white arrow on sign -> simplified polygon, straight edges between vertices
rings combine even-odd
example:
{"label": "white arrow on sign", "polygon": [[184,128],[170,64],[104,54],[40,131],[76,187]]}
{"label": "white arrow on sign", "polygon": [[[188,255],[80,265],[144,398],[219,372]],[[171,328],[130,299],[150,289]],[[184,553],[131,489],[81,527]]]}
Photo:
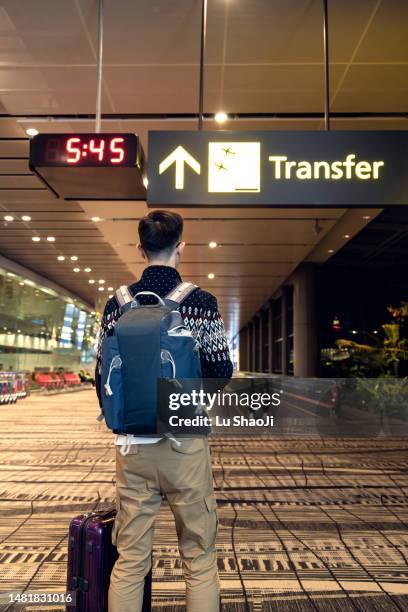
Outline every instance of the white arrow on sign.
{"label": "white arrow on sign", "polygon": [[175,187],[177,190],[184,189],[184,164],[188,164],[198,175],[201,171],[200,163],[194,158],[180,145],[159,164],[159,174],[161,174],[167,170],[175,162]]}

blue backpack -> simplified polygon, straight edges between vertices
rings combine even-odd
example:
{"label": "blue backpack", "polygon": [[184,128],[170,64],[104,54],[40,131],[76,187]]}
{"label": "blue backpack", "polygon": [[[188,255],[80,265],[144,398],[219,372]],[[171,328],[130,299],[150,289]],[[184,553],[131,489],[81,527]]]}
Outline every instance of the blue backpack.
{"label": "blue backpack", "polygon": [[[157,434],[158,379],[201,379],[201,367],[198,344],[185,325],[178,309],[182,303],[197,287],[191,283],[183,282],[177,286],[163,299],[153,292],[142,291],[133,296],[125,285],[116,290],[116,297],[122,313],[113,330],[113,334],[104,338],[102,345],[101,389],[102,405],[102,413],[108,427],[116,433],[143,435]],[[156,303],[148,305],[139,304],[139,296],[154,296]]]}

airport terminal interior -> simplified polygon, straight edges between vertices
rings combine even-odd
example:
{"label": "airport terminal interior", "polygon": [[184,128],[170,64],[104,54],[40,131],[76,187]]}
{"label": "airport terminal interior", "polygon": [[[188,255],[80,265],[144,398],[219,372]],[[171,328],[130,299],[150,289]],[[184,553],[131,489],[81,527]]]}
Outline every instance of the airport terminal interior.
{"label": "airport terminal interior", "polygon": [[[365,611],[408,611],[408,184],[406,180],[408,113],[408,3],[401,0],[81,0],[0,0],[0,610],[65,609],[60,605],[31,607],[8,600],[4,593],[66,592],[69,521],[76,515],[115,506],[115,452],[112,432],[101,421],[94,385],[95,353],[104,305],[119,287],[140,278],[146,265],[137,249],[139,220],[155,207],[183,214],[185,248],[179,269],[182,278],[215,295],[224,321],[236,380],[269,381],[284,394],[275,432],[215,431],[210,437],[219,526],[216,545],[221,586],[221,609],[230,612]],[[93,134],[94,160],[103,154],[96,131],[106,135],[134,134],[146,160],[138,156],[137,169],[150,168],[140,184],[140,197],[109,191],[94,167],[90,176],[99,196],[68,197],[76,168],[67,167],[45,180],[32,158],[35,139],[49,134],[52,149],[60,135],[80,139]],[[243,145],[258,139],[283,159],[287,142],[298,165],[266,160],[271,178],[270,202],[261,200],[265,172],[251,176],[255,186],[242,189],[236,172],[236,205],[218,175],[226,169],[221,161],[205,183],[203,159],[194,158],[194,132],[210,146],[222,145],[226,165],[237,150],[248,166],[254,160]],[[157,519],[153,552],[152,610],[180,612],[185,609],[185,587],[172,514],[165,499]],[[343,136],[346,147],[330,166],[313,147],[315,135]],[[284,188],[298,178],[306,200],[284,202]],[[180,145],[186,157],[158,159],[161,151],[169,152]],[[299,175],[301,155],[319,161]],[[344,194],[367,193],[361,200],[333,195],[345,183]],[[167,202],[157,187],[162,181],[174,188]],[[384,406],[384,379],[392,393],[389,412]],[[198,194],[198,181],[207,190],[208,203]],[[307,194],[323,185],[311,204]],[[101,127],[96,128],[100,90]],[[380,199],[383,175],[389,177]],[[110,142],[112,156],[120,150]]]}

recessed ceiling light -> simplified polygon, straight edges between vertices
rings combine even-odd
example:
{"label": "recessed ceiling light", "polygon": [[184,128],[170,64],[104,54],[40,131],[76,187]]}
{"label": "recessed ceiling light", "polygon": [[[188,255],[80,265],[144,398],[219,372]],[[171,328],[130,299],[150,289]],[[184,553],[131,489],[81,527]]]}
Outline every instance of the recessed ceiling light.
{"label": "recessed ceiling light", "polygon": [[72,256],[69,258],[73,261],[77,261],[78,260],[78,256],[73,255],[74,256]]}
{"label": "recessed ceiling light", "polygon": [[102,286],[97,289],[100,291],[104,291],[104,286],[103,288]]}
{"label": "recessed ceiling light", "polygon": [[33,128],[30,128],[26,129],[26,134],[32,137],[37,135],[39,133],[37,129]]}
{"label": "recessed ceiling light", "polygon": [[88,282],[90,283],[88,284],[94,284],[95,282],[95,280],[94,279],[90,279]]}
{"label": "recessed ceiling light", "polygon": [[63,261],[65,260],[65,256],[61,255],[57,257],[58,262],[59,261]]}
{"label": "recessed ceiling light", "polygon": [[334,249],[330,249],[329,248],[328,253],[334,253]]}
{"label": "recessed ceiling light", "polygon": [[98,216],[94,216],[90,219],[94,222],[98,222],[101,221],[101,218]]}
{"label": "recessed ceiling light", "polygon": [[355,335],[356,333],[357,335],[357,331],[355,330],[351,330],[351,333]]}
{"label": "recessed ceiling light", "polygon": [[223,123],[228,120],[228,115],[224,112],[220,111],[222,112],[217,112],[214,117],[215,121],[218,123]]}
{"label": "recessed ceiling light", "polygon": [[26,284],[22,281],[20,281],[19,284],[20,286],[24,286]]}
{"label": "recessed ceiling light", "polygon": [[215,278],[215,274],[213,273],[209,273],[208,276],[209,279],[213,279]]}
{"label": "recessed ceiling light", "polygon": [[349,239],[350,237],[350,235],[349,234],[345,234],[344,237],[345,239]]}
{"label": "recessed ceiling light", "polygon": [[209,247],[212,248],[212,249],[217,247],[217,242],[213,241],[212,240],[209,244]]}
{"label": "recessed ceiling light", "polygon": [[101,279],[97,282],[100,284],[104,284],[105,282],[105,280]]}
{"label": "recessed ceiling light", "polygon": [[28,222],[31,221],[31,216],[25,215],[24,215],[21,217],[22,221]]}
{"label": "recessed ceiling light", "polygon": [[365,220],[368,220],[372,217],[369,215],[364,215],[362,218]]}
{"label": "recessed ceiling light", "polygon": [[55,240],[56,240],[54,236],[48,236],[47,239],[48,242],[55,242]]}
{"label": "recessed ceiling light", "polygon": [[76,267],[74,269],[73,267],[73,271],[76,273],[80,272],[80,268]]}
{"label": "recessed ceiling light", "polygon": [[107,291],[113,291],[114,288],[110,286],[111,287],[106,288],[109,290]]}
{"label": "recessed ceiling light", "polygon": [[33,242],[38,242],[42,239],[38,236],[33,236],[32,239]]}
{"label": "recessed ceiling light", "polygon": [[14,221],[14,217],[10,215],[5,215],[4,218],[5,221],[10,222]]}
{"label": "recessed ceiling light", "polygon": [[89,267],[85,267],[87,268],[84,268],[84,271],[87,273],[91,272],[93,270]]}

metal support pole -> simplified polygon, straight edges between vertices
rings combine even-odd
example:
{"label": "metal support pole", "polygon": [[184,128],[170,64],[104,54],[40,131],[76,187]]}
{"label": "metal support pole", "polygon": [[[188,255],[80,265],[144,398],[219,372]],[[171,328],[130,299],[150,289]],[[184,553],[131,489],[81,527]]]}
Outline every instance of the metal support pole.
{"label": "metal support pole", "polygon": [[204,72],[205,54],[206,40],[207,18],[207,0],[202,0],[201,30],[200,60],[199,88],[199,105],[198,128],[201,131],[203,127],[204,101]]}
{"label": "metal support pole", "polygon": [[323,0],[323,31],[324,53],[325,84],[325,129],[330,131],[330,93],[329,70],[329,58],[328,35],[328,0]]}
{"label": "metal support pole", "polygon": [[96,104],[95,127],[95,132],[100,134],[101,128],[101,110],[102,88],[102,69],[103,47],[103,26],[104,4],[104,0],[99,0],[98,28],[97,47],[97,60],[96,69],[97,73],[96,94]]}

